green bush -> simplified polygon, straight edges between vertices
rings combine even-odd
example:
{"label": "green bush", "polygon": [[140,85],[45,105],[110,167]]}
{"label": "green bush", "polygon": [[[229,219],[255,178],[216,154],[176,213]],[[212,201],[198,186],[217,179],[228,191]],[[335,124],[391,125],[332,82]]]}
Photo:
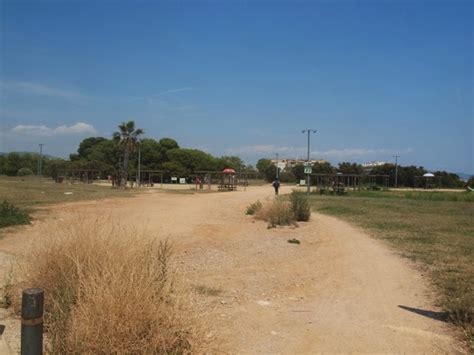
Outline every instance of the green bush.
{"label": "green bush", "polygon": [[290,195],[291,208],[295,217],[296,221],[309,221],[311,214],[311,209],[308,197],[300,192],[294,191]]}
{"label": "green bush", "polygon": [[16,225],[29,224],[30,222],[30,218],[28,212],[14,206],[6,201],[3,201],[0,205],[0,228]]}
{"label": "green bush", "polygon": [[19,169],[17,173],[17,176],[27,176],[32,175],[34,174],[32,170],[30,168],[24,167],[20,169]]}
{"label": "green bush", "polygon": [[262,207],[262,203],[258,200],[254,203],[253,203],[247,207],[246,214],[247,215],[255,215]]}

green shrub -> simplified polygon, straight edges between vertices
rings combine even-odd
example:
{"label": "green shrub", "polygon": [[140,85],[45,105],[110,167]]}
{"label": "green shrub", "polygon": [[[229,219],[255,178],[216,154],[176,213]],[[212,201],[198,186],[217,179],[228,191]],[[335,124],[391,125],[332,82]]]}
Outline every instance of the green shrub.
{"label": "green shrub", "polygon": [[293,212],[296,221],[309,221],[311,214],[311,209],[308,197],[300,192],[294,191],[290,195],[291,208]]}
{"label": "green shrub", "polygon": [[20,169],[19,169],[17,173],[17,176],[27,176],[32,175],[34,174],[32,170],[30,168],[24,167]]}
{"label": "green shrub", "polygon": [[246,214],[247,215],[255,215],[262,207],[262,203],[258,200],[254,203],[253,203],[247,207]]}
{"label": "green shrub", "polygon": [[3,201],[0,205],[0,228],[17,225],[30,224],[30,218],[28,212],[19,208],[18,208],[6,201]]}

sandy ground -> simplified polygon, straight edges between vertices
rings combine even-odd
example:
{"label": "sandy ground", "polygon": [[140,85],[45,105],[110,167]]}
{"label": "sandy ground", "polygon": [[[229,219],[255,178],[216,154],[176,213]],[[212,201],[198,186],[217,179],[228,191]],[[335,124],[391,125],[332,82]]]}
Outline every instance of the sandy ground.
{"label": "sandy ground", "polygon": [[[0,241],[0,274],[5,274],[8,258],[38,233],[38,224],[63,223],[66,229],[69,220],[76,218],[94,218],[98,215],[128,224],[145,222],[147,229],[159,238],[167,237],[173,244],[180,270],[192,284],[223,290],[219,296],[208,296],[210,327],[209,337],[220,346],[219,351],[230,353],[271,353],[294,354],[317,353],[464,353],[463,347],[454,337],[454,330],[444,322],[436,319],[436,310],[428,281],[413,266],[361,231],[338,219],[313,213],[311,221],[294,228],[267,229],[267,224],[245,215],[246,206],[258,199],[265,201],[273,198],[271,188],[263,186],[235,192],[187,194],[167,193],[151,190],[132,198],[82,202],[50,207],[51,212],[31,226],[15,229]],[[5,313],[0,313],[0,324],[8,325],[3,338],[12,343],[19,341],[15,333],[19,323]],[[301,245],[289,244],[287,239],[299,238]],[[283,187],[283,192],[290,192],[290,187]]]}

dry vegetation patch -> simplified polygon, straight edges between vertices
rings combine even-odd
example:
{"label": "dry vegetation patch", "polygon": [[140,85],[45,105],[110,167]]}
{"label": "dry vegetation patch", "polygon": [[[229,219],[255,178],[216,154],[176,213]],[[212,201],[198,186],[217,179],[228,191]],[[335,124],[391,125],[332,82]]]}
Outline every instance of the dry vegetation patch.
{"label": "dry vegetation patch", "polygon": [[269,227],[295,225],[300,221],[307,221],[310,219],[311,211],[309,200],[307,196],[294,190],[289,196],[279,196],[270,202],[263,205],[260,201],[257,201],[248,206],[246,212],[247,215],[254,215],[256,219],[266,221],[269,223]]}
{"label": "dry vegetation patch", "polygon": [[35,241],[34,245],[25,253],[21,267],[23,278],[17,285],[16,297],[23,287],[39,287],[45,289],[45,323],[47,331],[48,352],[56,353],[180,353],[199,352],[203,345],[203,328],[198,313],[193,307],[192,292],[181,283],[170,267],[171,249],[167,241],[159,241],[143,232],[114,225],[113,221],[97,221],[93,223],[79,220],[64,230],[64,226]]}

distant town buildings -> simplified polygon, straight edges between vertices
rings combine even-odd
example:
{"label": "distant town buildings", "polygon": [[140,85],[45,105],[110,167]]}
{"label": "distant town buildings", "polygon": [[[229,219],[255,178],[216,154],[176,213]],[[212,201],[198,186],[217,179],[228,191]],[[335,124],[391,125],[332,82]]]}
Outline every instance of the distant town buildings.
{"label": "distant town buildings", "polygon": [[382,161],[374,161],[370,162],[367,162],[362,164],[362,167],[365,173],[370,173],[371,170],[375,167],[381,166],[387,164],[386,162]]}
{"label": "distant town buildings", "polygon": [[381,161],[374,161],[372,162],[367,162],[362,164],[362,167],[365,168],[371,168],[384,165],[388,163]]}
{"label": "distant town buildings", "polygon": [[[281,170],[285,169],[286,168],[290,168],[290,169],[297,165],[303,165],[307,162],[306,161],[305,159],[295,159],[281,158],[283,159],[278,159],[278,161],[275,159],[271,159],[272,164],[275,164]],[[315,160],[313,159],[308,162],[312,165],[318,163],[322,164],[323,163],[327,163],[327,161],[325,160],[319,159],[321,160]]]}

